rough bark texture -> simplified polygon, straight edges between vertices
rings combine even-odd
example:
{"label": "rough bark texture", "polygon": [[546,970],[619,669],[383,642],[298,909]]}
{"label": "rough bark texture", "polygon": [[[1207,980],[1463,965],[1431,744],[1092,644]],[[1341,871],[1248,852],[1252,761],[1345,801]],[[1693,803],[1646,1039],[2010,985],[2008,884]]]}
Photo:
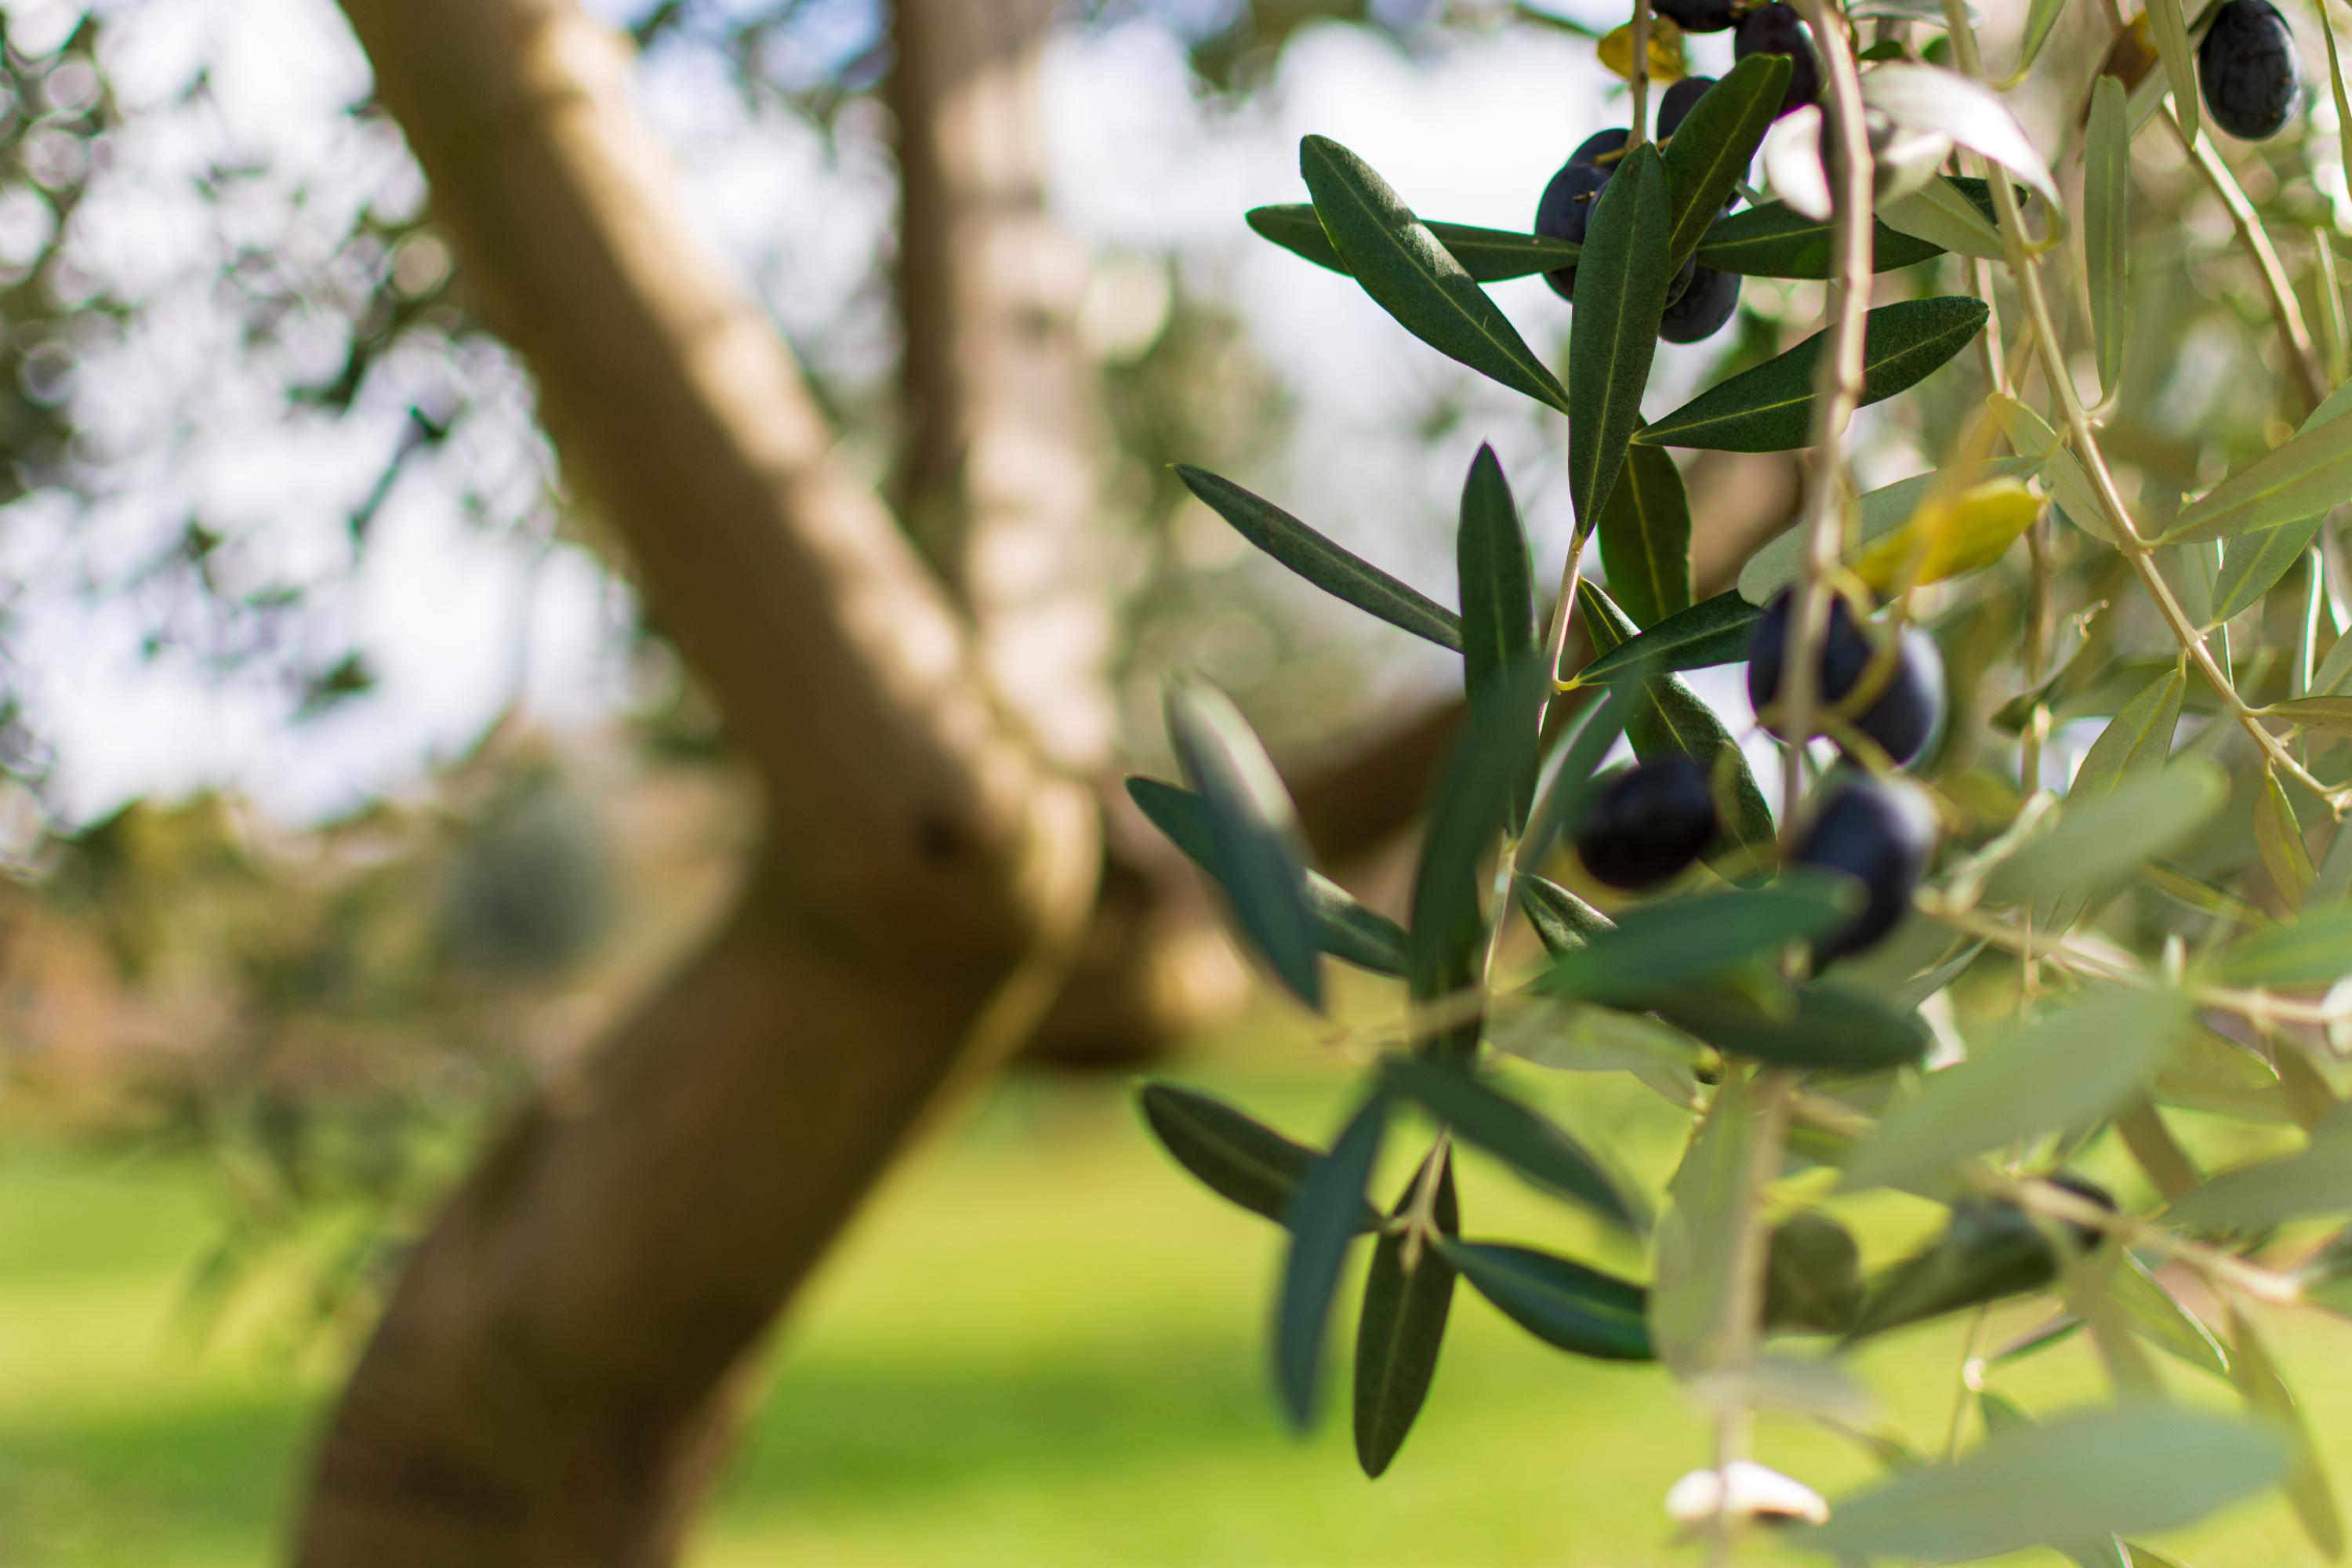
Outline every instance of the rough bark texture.
{"label": "rough bark texture", "polygon": [[457,1196],[413,1258],[326,1436],[297,1554],[314,1564],[653,1564],[669,1561],[723,1424],[728,1374],[926,1114],[967,1071],[1017,1044],[1039,1016],[1079,932],[1099,857],[1091,797],[1041,766],[974,673],[966,629],[877,500],[833,468],[829,435],[772,327],[691,233],[672,170],[632,107],[626,54],[565,0],[347,0],[383,100],[404,124],[488,313],[538,376],[542,408],[569,470],[624,541],[650,606],[712,693],[763,783],[771,842],[734,919],[570,1084],[551,1090]]}

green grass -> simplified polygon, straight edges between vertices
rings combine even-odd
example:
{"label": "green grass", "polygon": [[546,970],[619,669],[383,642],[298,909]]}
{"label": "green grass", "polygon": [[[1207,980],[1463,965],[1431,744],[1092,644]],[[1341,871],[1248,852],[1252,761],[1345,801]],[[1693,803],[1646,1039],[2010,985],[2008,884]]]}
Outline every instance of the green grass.
{"label": "green grass", "polygon": [[[1465,1291],[1428,1411],[1388,1478],[1370,1485],[1356,1472],[1345,1431],[1343,1366],[1319,1432],[1301,1442],[1280,1428],[1266,1393],[1262,1331],[1276,1248],[1272,1228],[1198,1192],[1146,1142],[1118,1081],[1015,1080],[898,1178],[852,1233],[803,1307],[698,1551],[698,1568],[814,1563],[852,1565],[1219,1564],[1629,1568],[1679,1561],[1658,1510],[1664,1487],[1706,1454],[1706,1421],[1655,1371],[1578,1362],[1538,1346]],[[250,1313],[202,1349],[173,1306],[213,1232],[209,1179],[192,1164],[98,1154],[19,1136],[0,1163],[0,1563],[14,1567],[251,1564],[271,1559],[334,1366],[331,1349],[273,1340]],[[1177,1069],[1309,1136],[1337,1120],[1339,1077],[1297,1045],[1213,1056]],[[1900,1335],[1863,1366],[1893,1418],[1920,1442],[1940,1443],[1959,1348],[1956,1331]],[[2306,1313],[2273,1325],[2339,1471],[2352,1471],[2352,1330]],[[1639,1262],[1497,1172],[1471,1164],[1463,1179],[1470,1230],[1552,1246],[1632,1271]],[[1575,1079],[1560,1100],[1575,1125],[1655,1180],[1675,1158],[1675,1127],[1637,1090]],[[2279,1505],[2243,1509],[2176,1543],[2200,1568],[2315,1563]],[[1789,1420],[1765,1422],[1761,1454],[1833,1494],[1870,1479],[1870,1462],[1843,1441]],[[2072,1344],[1998,1374],[2003,1392],[2044,1411],[2100,1395],[2098,1367]],[[1889,1202],[1859,1212],[1879,1253],[1927,1222],[1925,1207]],[[2171,1380],[2184,1398],[2227,1395],[2185,1372]],[[1998,1320],[2007,1332],[2031,1322],[2024,1309]],[[1759,1550],[1743,1562],[1808,1561]]]}

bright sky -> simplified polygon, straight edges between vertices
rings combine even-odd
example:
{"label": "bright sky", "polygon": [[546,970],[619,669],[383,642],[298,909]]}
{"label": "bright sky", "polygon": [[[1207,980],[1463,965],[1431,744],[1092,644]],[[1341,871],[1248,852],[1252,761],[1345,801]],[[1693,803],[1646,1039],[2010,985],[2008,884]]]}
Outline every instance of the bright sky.
{"label": "bright sky", "polygon": [[[233,341],[196,264],[212,253],[205,225],[260,225],[273,199],[214,216],[188,190],[185,165],[202,145],[161,122],[120,156],[77,248],[93,272],[159,289],[170,303],[151,340],[87,354],[77,393],[85,421],[101,432],[109,497],[86,519],[44,497],[11,508],[0,531],[0,572],[30,582],[14,643],[37,725],[59,740],[62,797],[76,813],[95,814],[132,795],[235,781],[277,813],[328,814],[414,781],[423,758],[467,744],[522,674],[531,711],[562,724],[593,721],[622,689],[612,628],[626,619],[611,584],[576,551],[536,554],[467,521],[457,500],[460,474],[521,506],[546,480],[545,455],[522,435],[523,386],[496,355],[455,365],[419,353],[361,420],[283,419],[276,390],[287,367],[340,363],[341,332],[325,316],[258,353]],[[1492,439],[1521,489],[1543,563],[1555,562],[1567,519],[1558,429],[1404,336],[1351,286],[1255,240],[1240,221],[1248,205],[1301,198],[1295,145],[1311,129],[1349,143],[1430,215],[1519,227],[1565,152],[1603,122],[1609,81],[1573,40],[1522,28],[1501,39],[1465,38],[1419,62],[1358,31],[1319,28],[1293,43],[1273,92],[1234,115],[1202,109],[1175,42],[1155,26],[1132,24],[1062,37],[1046,77],[1056,206],[1105,256],[1168,251],[1229,274],[1263,354],[1297,389],[1300,438],[1278,472],[1235,476],[1285,498],[1349,544],[1450,598],[1452,501],[1477,439]],[[751,274],[789,332],[855,364],[878,344],[837,329],[845,303],[866,279],[892,209],[886,156],[854,123],[835,161],[808,128],[778,117],[749,123],[735,99],[681,65],[647,72],[647,101],[683,155],[698,213]],[[269,165],[268,189],[330,204],[372,187],[402,156],[341,112],[361,94],[364,67],[328,0],[175,0],[139,5],[139,26],[118,30],[111,68],[131,103],[167,100],[200,58],[210,62],[226,142]],[[282,695],[220,682],[184,663],[140,658],[141,619],[113,596],[58,593],[63,565],[94,557],[119,566],[175,533],[191,511],[243,534],[223,564],[257,581],[316,585],[383,677],[375,694],[314,722],[289,727]],[[453,375],[462,395],[508,411],[504,435],[425,461],[393,493],[362,570],[348,574],[344,519],[392,449],[407,401]],[[1466,388],[1474,416],[1433,453],[1393,437],[1440,386]],[[1568,311],[1537,279],[1497,287],[1496,298],[1537,344],[1561,342]],[[812,47],[853,47],[866,21],[862,0],[813,6]],[[78,7],[57,1],[8,6],[13,38],[31,46]],[[1382,663],[1397,687],[1433,687],[1450,678],[1444,659]],[[193,388],[204,405],[199,439],[184,447],[163,438]],[[326,267],[332,258],[259,230],[289,268]],[[1667,380],[1687,382],[1706,350],[1663,350]],[[1693,40],[1702,68],[1721,68],[1722,38]],[[0,192],[0,258],[7,253],[6,194]],[[68,549],[66,530],[79,525],[96,542]],[[1297,585],[1302,614],[1329,614]]]}

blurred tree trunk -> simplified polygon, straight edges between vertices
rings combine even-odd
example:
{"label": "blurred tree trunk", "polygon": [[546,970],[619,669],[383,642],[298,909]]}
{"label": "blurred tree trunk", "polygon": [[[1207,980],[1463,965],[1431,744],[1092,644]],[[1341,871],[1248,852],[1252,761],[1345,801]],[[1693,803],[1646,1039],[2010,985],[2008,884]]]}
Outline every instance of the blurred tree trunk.
{"label": "blurred tree trunk", "polygon": [[569,0],[346,0],[383,100],[404,125],[487,312],[529,364],[564,464],[626,548],[650,607],[710,692],[762,786],[768,843],[726,928],[600,1049],[576,1082],[553,1085],[457,1195],[413,1255],[325,1436],[297,1550],[304,1563],[509,1567],[668,1562],[723,1434],[730,1373],[921,1121],[961,1081],[1028,1036],[1081,937],[1098,864],[1097,811],[1088,792],[1042,763],[977,673],[970,631],[877,498],[834,467],[831,435],[770,323],[690,229],[674,169],[634,109],[628,54]]}

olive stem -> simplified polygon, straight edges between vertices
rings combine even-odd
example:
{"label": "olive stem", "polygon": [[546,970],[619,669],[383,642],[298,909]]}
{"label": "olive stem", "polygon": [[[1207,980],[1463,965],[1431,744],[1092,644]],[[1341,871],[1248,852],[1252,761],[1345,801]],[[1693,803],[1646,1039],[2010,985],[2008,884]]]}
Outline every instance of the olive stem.
{"label": "olive stem", "polygon": [[2158,113],[2185,154],[2229,213],[2239,242],[2247,250],[2262,279],[2283,346],[2297,369],[2309,406],[2316,406],[2330,392],[2298,301],[2267,232],[2233,172],[2213,149],[2201,131],[2193,138],[2187,134],[2174,113],[2168,108]]}
{"label": "olive stem", "polygon": [[1825,112],[1838,152],[1840,187],[1832,195],[1833,219],[1824,348],[1816,384],[1807,465],[1807,506],[1802,567],[1795,592],[1783,664],[1788,735],[1783,752],[1782,843],[1792,847],[1802,828],[1804,764],[1820,700],[1818,663],[1827,637],[1832,584],[1843,549],[1844,511],[1841,444],[1863,394],[1866,321],[1872,277],[1873,166],[1857,68],[1835,0],[1797,0],[1824,66],[1827,87]]}
{"label": "olive stem", "polygon": [[1652,0],[1634,0],[1630,33],[1631,51],[1628,81],[1630,93],[1629,132],[1624,151],[1629,154],[1647,140],[1648,46],[1652,26]]}
{"label": "olive stem", "polygon": [[[1764,1188],[1780,1169],[1791,1102],[1792,1077],[1784,1069],[1760,1067],[1750,1079],[1740,1063],[1727,1058],[1710,1114],[1737,1111],[1752,1118],[1755,1131],[1748,1159],[1738,1176],[1729,1208],[1731,1256],[1725,1261],[1728,1281],[1717,1341],[1719,1367],[1738,1373],[1756,1360],[1769,1258],[1767,1234],[1761,1222]],[[1728,1502],[1730,1467],[1747,1456],[1754,1415],[1747,1399],[1727,1397],[1716,1415],[1712,1466],[1719,1480],[1718,1501]],[[1721,1507],[1709,1521],[1708,1563],[1718,1567],[1729,1563],[1735,1519]]]}
{"label": "olive stem", "polygon": [[[2025,306],[2043,375],[2063,416],[2068,437],[2089,478],[2116,542],[2188,657],[2228,711],[2279,770],[2320,797],[2340,819],[2352,801],[2352,791],[2326,786],[2293,756],[2236,690],[2156,566],[2150,542],[2138,533],[2097,442],[2060,346],[2035,256],[2029,250],[2014,191],[2006,179],[1990,183],[2009,267]],[[1982,79],[1981,62],[1965,0],[1945,0],[1946,17],[1956,61],[1963,74]]]}

